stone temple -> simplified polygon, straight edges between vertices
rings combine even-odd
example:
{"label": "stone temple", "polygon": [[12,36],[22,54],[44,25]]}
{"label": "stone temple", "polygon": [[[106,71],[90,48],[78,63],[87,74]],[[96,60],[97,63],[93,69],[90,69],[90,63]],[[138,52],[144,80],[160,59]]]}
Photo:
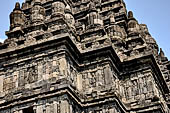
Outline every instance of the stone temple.
{"label": "stone temple", "polygon": [[139,24],[133,15],[132,11],[127,12],[125,4],[123,0],[27,0],[22,4],[16,3],[15,7],[10,15],[10,26],[9,31],[5,31],[8,38],[2,43],[0,43],[0,113],[170,113],[170,63],[162,50],[158,46],[156,42],[149,32],[146,24]]}

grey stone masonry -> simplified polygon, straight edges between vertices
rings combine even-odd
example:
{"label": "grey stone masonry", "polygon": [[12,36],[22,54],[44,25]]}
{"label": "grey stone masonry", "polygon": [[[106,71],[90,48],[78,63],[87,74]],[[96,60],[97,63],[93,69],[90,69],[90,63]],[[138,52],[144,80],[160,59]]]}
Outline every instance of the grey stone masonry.
{"label": "grey stone masonry", "polygon": [[163,50],[159,48],[155,40],[149,32],[147,25],[139,23],[135,18],[132,11],[127,12],[125,4],[123,0],[25,0],[22,5],[17,2],[14,9],[10,15],[10,26],[6,34],[8,38],[2,43],[0,43],[0,113],[170,113],[170,62],[164,54]]}

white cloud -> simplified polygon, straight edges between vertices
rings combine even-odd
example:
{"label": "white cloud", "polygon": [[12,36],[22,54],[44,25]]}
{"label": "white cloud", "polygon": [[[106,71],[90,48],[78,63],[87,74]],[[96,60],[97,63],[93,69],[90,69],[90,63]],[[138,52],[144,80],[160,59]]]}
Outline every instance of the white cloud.
{"label": "white cloud", "polygon": [[2,42],[3,44],[4,40],[5,39],[0,38],[0,42]]}

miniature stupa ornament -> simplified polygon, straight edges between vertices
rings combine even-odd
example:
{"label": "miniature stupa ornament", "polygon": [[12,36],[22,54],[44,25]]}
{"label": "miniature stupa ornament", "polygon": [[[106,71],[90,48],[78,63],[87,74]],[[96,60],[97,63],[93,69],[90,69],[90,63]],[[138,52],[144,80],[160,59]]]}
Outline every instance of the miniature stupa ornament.
{"label": "miniature stupa ornament", "polygon": [[89,8],[90,13],[91,11],[95,12],[93,11],[97,12],[97,10],[93,1],[90,1]]}
{"label": "miniature stupa ornament", "polygon": [[15,7],[13,11],[10,15],[10,27],[11,31],[13,28],[22,26],[24,24],[24,20],[25,18],[24,14],[21,9],[20,6],[20,5],[18,1],[15,5]]}
{"label": "miniature stupa ornament", "polygon": [[160,48],[160,52],[159,55],[161,58],[165,57],[165,55],[162,49],[163,48]]}
{"label": "miniature stupa ornament", "polygon": [[68,4],[65,9],[65,16],[66,20],[71,27],[74,27],[75,23],[75,21],[74,17],[72,13],[72,12],[71,8]]}
{"label": "miniature stupa ornament", "polygon": [[41,0],[35,0],[34,3],[34,5],[31,10],[31,19],[32,23],[41,22],[44,20],[45,16],[45,10],[41,5]]}
{"label": "miniature stupa ornament", "polygon": [[133,13],[134,12],[130,11],[128,13],[128,19],[133,19],[134,18]]}
{"label": "miniature stupa ornament", "polygon": [[57,17],[64,16],[65,7],[66,7],[65,3],[62,1],[56,1],[52,3],[52,17]]}
{"label": "miniature stupa ornament", "polygon": [[133,13],[134,12],[130,11],[128,13],[128,33],[129,35],[134,34],[139,34],[140,30],[140,28],[137,20],[134,18]]}

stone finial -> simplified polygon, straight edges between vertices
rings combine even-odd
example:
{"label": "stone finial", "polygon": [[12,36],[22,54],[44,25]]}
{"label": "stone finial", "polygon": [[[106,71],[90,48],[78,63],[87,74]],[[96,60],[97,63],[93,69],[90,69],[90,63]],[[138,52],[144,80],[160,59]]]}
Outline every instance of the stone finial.
{"label": "stone finial", "polygon": [[133,13],[134,12],[130,11],[128,13],[128,19],[130,19],[134,18]]}
{"label": "stone finial", "polygon": [[21,10],[20,7],[20,3],[18,2],[16,2],[14,10]]}
{"label": "stone finial", "polygon": [[160,50],[159,56],[163,58],[164,56],[165,58],[165,55],[161,47]]}
{"label": "stone finial", "polygon": [[68,5],[65,7],[65,13],[72,13],[71,7]]}
{"label": "stone finial", "polygon": [[45,19],[45,8],[41,6],[41,0],[34,0],[34,5],[31,10],[31,21],[32,23],[41,22]]}
{"label": "stone finial", "polygon": [[134,12],[130,11],[128,13],[128,34],[139,34],[140,30],[140,28],[137,20],[134,18],[133,13]]}
{"label": "stone finial", "polygon": [[96,7],[94,2],[90,1],[89,8],[90,13],[92,11],[97,11]]}
{"label": "stone finial", "polygon": [[62,15],[63,16],[65,12],[64,13],[66,5],[64,2],[60,1],[56,1],[52,3],[52,17],[57,17]]}
{"label": "stone finial", "polygon": [[24,24],[24,18],[25,20],[24,14],[21,9],[20,7],[20,3],[18,1],[15,5],[15,9],[14,7],[13,12],[11,12],[10,17],[10,29],[12,29],[16,27],[18,27]]}
{"label": "stone finial", "polygon": [[140,24],[140,26],[141,26],[144,33],[149,34],[149,32],[148,28],[146,24]]}

